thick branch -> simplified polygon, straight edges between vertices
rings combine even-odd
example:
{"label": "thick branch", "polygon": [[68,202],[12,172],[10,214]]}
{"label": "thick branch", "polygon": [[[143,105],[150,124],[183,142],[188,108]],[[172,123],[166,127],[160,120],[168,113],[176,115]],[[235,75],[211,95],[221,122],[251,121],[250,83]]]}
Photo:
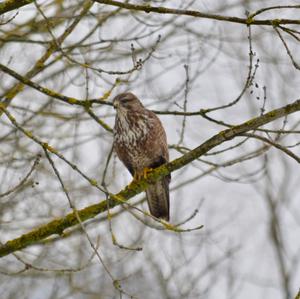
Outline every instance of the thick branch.
{"label": "thick branch", "polygon": [[0,15],[4,14],[5,13],[16,9],[29,4],[33,2],[33,0],[7,0],[1,3],[0,4]]}
{"label": "thick branch", "polygon": [[81,100],[71,97],[66,96],[44,87],[32,81],[26,77],[21,75],[13,70],[0,63],[0,70],[7,74],[8,74],[16,79],[25,85],[29,86],[50,97],[54,98],[59,99],[59,100],[71,105],[78,105],[83,107],[88,108],[93,104],[96,103],[101,104],[108,105],[112,106],[112,104],[104,100],[109,96],[110,93],[107,93],[102,97],[98,99],[90,100]]}
{"label": "thick branch", "polygon": [[[163,166],[170,172],[180,168],[185,165],[198,158],[213,148],[219,145],[225,141],[232,139],[238,135],[242,134],[266,124],[271,122],[286,115],[293,113],[300,110],[300,101],[299,99],[293,103],[278,109],[273,110],[261,116],[252,119],[241,124],[225,130],[219,133],[188,153],[177,159]],[[166,171],[165,175],[168,173]]]}
{"label": "thick branch", "polygon": [[[125,201],[138,194],[147,188],[148,184],[156,181],[170,173],[183,167],[215,147],[235,137],[264,125],[284,116],[285,116],[300,110],[300,100],[298,100],[293,103],[278,109],[273,110],[261,116],[252,119],[241,124],[225,130],[212,137],[205,142],[188,153],[156,169],[149,173],[147,180],[143,179],[139,181],[135,181],[116,195],[112,195],[109,201],[109,207],[113,207],[120,204]],[[35,244],[48,237],[54,234],[62,234],[64,230],[78,224],[75,213],[71,213],[64,217],[57,219],[13,240],[9,241],[0,247],[0,258],[11,253],[22,249],[30,245]],[[82,221],[92,218],[108,209],[108,205],[107,201],[103,201],[98,204],[92,205],[78,211],[78,215]],[[0,110],[5,108],[0,106]]]}
{"label": "thick branch", "polygon": [[[204,13],[199,11],[193,10],[188,10],[176,9],[164,7],[160,7],[147,5],[143,5],[133,4],[125,2],[121,2],[112,0],[94,0],[94,1],[102,4],[106,4],[130,10],[141,11],[148,13],[154,12],[160,14],[166,14],[183,15],[201,18],[208,19],[213,19],[217,21],[223,21],[241,24],[250,25],[265,25],[272,26],[281,24],[300,24],[300,19],[275,19],[255,20],[252,18],[243,18],[226,16],[213,14]],[[295,6],[296,9],[300,7]]]}

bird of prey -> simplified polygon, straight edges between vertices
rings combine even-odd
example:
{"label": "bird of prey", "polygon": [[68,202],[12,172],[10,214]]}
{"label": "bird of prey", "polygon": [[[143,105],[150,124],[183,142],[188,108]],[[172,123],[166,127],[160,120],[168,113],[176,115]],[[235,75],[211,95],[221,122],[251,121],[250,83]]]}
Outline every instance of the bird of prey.
{"label": "bird of prey", "polygon": [[[164,129],[159,119],[154,112],[147,110],[136,96],[129,92],[118,94],[114,99],[113,105],[117,112],[115,120],[114,133],[114,148],[119,158],[127,168],[131,174],[135,179],[145,177],[150,169],[157,167],[169,161],[169,155],[166,134]],[[169,221],[169,183],[172,176],[168,175],[155,183],[148,186],[146,190],[146,195],[150,212],[154,216]]]}

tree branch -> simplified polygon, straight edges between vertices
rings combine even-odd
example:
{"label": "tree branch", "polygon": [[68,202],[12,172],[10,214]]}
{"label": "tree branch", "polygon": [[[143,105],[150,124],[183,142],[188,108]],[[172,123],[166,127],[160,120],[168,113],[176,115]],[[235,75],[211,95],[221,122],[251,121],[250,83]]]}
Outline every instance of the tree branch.
{"label": "tree branch", "polygon": [[97,103],[98,104],[108,105],[112,106],[112,103],[107,102],[106,100],[109,96],[111,91],[106,92],[103,96],[98,99],[86,100],[81,100],[71,97],[66,96],[44,87],[32,81],[28,78],[25,76],[23,76],[11,69],[0,63],[0,70],[7,74],[8,74],[16,79],[25,85],[29,86],[50,97],[55,98],[61,101],[71,105],[76,105],[81,106],[85,108],[89,108],[93,104]]}
{"label": "tree branch", "polygon": [[[112,0],[94,0],[94,2],[115,6],[126,9],[130,10],[141,11],[148,13],[154,12],[160,14],[166,14],[183,15],[195,17],[208,19],[212,19],[218,21],[224,21],[234,23],[249,25],[261,25],[276,26],[284,24],[300,24],[300,20],[292,19],[274,19],[254,20],[253,17],[244,18],[225,16],[221,15],[204,13],[199,11],[193,10],[188,10],[176,9],[164,7],[160,7],[147,5],[143,5],[133,4],[125,2],[120,2]],[[300,8],[300,6],[295,5],[293,8]],[[266,11],[269,8],[265,8]],[[255,16],[255,14],[252,15]]]}
{"label": "tree branch", "polygon": [[4,14],[5,13],[16,9],[29,4],[33,2],[33,0],[7,0],[1,3],[0,4],[0,15]]}
{"label": "tree branch", "polygon": [[[111,208],[120,204],[128,200],[146,189],[150,183],[157,181],[168,174],[176,170],[181,168],[206,153],[213,148],[235,137],[264,125],[284,116],[288,115],[300,110],[300,101],[299,99],[294,102],[281,108],[273,110],[263,115],[257,117],[238,125],[220,132],[212,137],[196,148],[180,157],[151,171],[146,179],[142,179],[139,181],[134,181],[128,186],[115,195],[111,194],[109,200],[109,207]],[[2,257],[31,245],[35,244],[48,237],[55,234],[62,234],[64,230],[78,224],[76,216],[73,212],[61,218],[52,221],[32,231],[6,243],[0,247],[0,257]],[[98,204],[91,205],[77,212],[82,221],[92,218],[107,210],[108,204],[105,199]],[[5,106],[0,104],[0,108],[5,114]]]}

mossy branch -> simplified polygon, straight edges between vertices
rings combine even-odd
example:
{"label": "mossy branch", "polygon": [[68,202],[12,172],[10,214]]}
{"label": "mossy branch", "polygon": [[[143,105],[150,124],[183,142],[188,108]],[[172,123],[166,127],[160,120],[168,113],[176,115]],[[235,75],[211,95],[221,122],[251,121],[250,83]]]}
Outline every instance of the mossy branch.
{"label": "mossy branch", "polygon": [[[55,98],[67,104],[81,106],[87,109],[88,109],[94,104],[100,104],[112,106],[113,105],[105,100],[110,96],[111,90],[107,92],[101,97],[98,98],[100,99],[86,100],[80,100],[73,97],[69,97],[58,93],[53,90],[51,90],[40,85],[34,82],[25,76],[23,76],[11,69],[4,65],[0,63],[0,70],[14,78],[25,85],[29,86],[50,97]],[[117,83],[113,84],[113,88],[115,87]]]}
{"label": "mossy branch", "polygon": [[[264,125],[282,117],[300,110],[300,99],[281,108],[273,110],[261,116],[252,119],[233,127],[220,132],[209,139],[202,144],[183,156],[159,167],[149,173],[147,179],[142,179],[139,181],[135,181],[117,194],[110,196],[109,201],[110,208],[118,205],[145,190],[150,182],[152,183],[172,172],[183,167],[215,147],[235,137]],[[62,234],[64,230],[78,224],[76,216],[73,212],[63,217],[52,221],[34,230],[6,243],[0,247],[0,257],[2,257],[31,245],[35,244],[54,234]],[[91,205],[77,212],[82,222],[95,216],[107,210],[108,205],[106,199],[98,204]],[[0,110],[5,108],[0,106]]]}
{"label": "mossy branch", "polygon": [[0,3],[0,15],[1,15],[5,13],[16,9],[29,4],[33,2],[33,0],[7,0],[5,1]]}

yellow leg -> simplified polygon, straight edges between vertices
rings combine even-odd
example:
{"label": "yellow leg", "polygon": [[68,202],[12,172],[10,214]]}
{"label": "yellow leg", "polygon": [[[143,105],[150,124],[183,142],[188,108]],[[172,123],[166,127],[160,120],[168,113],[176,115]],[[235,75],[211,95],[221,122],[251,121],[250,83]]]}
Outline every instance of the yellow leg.
{"label": "yellow leg", "polygon": [[135,172],[134,175],[133,180],[139,180],[143,178],[147,179],[145,178],[147,178],[147,175],[150,171],[151,172],[152,169],[150,168],[146,168],[148,167],[144,168],[142,171],[138,172]]}

